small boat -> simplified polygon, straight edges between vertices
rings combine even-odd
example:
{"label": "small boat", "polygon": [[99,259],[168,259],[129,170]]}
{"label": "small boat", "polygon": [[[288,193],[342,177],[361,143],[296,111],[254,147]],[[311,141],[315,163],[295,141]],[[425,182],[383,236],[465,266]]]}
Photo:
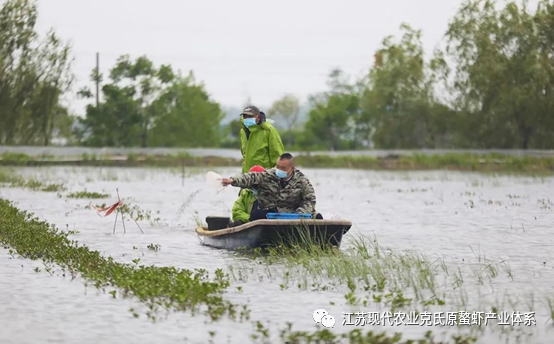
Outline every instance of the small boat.
{"label": "small boat", "polygon": [[208,227],[200,226],[195,229],[202,244],[218,248],[230,249],[247,248],[267,247],[285,244],[299,244],[308,241],[324,245],[330,245],[339,247],[343,236],[352,226],[351,221],[339,220],[311,219],[262,219],[249,222],[238,226],[218,229],[212,226]]}

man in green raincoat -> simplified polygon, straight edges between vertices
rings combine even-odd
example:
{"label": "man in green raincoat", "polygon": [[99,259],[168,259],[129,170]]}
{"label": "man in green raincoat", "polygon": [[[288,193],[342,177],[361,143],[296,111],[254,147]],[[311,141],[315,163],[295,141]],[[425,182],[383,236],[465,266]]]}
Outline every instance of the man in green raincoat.
{"label": "man in green raincoat", "polygon": [[[241,189],[239,194],[239,198],[234,202],[232,209],[232,221],[233,221],[230,225],[231,227],[243,224],[249,221],[253,205],[256,200],[257,193],[257,189]],[[250,168],[248,172],[264,172],[265,170],[262,166],[256,165]]]}
{"label": "man in green raincoat", "polygon": [[254,106],[248,106],[241,112],[241,121],[243,125],[240,131],[241,152],[243,157],[242,170],[243,173],[248,172],[251,167],[255,165],[259,165],[265,168],[271,168],[275,166],[275,162],[284,152],[284,147],[280,136],[276,128],[266,121],[264,113]]}

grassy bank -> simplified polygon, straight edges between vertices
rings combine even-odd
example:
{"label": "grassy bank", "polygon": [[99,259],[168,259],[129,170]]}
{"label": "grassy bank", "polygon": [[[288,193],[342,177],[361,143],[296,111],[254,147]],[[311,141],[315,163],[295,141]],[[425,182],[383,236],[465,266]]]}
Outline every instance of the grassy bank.
{"label": "grassy bank", "polygon": [[532,173],[554,173],[554,158],[546,157],[513,156],[498,154],[488,154],[482,155],[462,153],[450,153],[439,155],[431,155],[419,154],[400,156],[374,157],[366,156],[339,156],[333,157],[325,155],[301,155],[297,157],[297,164],[301,166],[325,168],[348,168],[382,170],[425,170],[440,169],[466,171],[505,172]]}
{"label": "grassy bank", "polygon": [[[469,171],[528,173],[540,173],[547,174],[554,173],[554,157],[517,156],[498,154],[480,154],[458,153],[436,154],[389,155],[385,157],[312,155],[308,153],[298,155],[296,159],[299,166],[313,168],[345,168],[383,170],[421,170],[440,169]],[[237,159],[212,156],[199,157],[184,153],[173,155],[155,155],[139,154],[117,155],[104,155],[100,156],[85,154],[79,157],[67,158],[48,156],[40,156],[34,157],[19,153],[5,153],[0,156],[0,165],[15,166],[77,165],[84,166],[127,166],[192,167],[241,166],[241,161]]]}
{"label": "grassy bank", "polygon": [[[217,319],[226,314],[234,318],[238,315],[239,306],[233,304],[223,298],[223,293],[229,286],[229,280],[222,270],[216,270],[214,276],[210,277],[207,271],[201,269],[195,270],[179,269],[172,267],[162,267],[124,264],[116,262],[110,257],[102,257],[98,251],[93,251],[68,238],[68,234],[58,230],[53,226],[34,217],[29,213],[19,210],[8,201],[0,199],[0,243],[23,257],[35,260],[40,259],[47,264],[55,264],[72,274],[79,274],[84,278],[94,283],[97,288],[110,289],[113,296],[134,296],[147,305],[150,311],[148,316],[154,317],[154,312],[158,309],[183,310],[194,312],[201,310],[212,319]],[[242,309],[241,316],[247,315],[246,309]]]}

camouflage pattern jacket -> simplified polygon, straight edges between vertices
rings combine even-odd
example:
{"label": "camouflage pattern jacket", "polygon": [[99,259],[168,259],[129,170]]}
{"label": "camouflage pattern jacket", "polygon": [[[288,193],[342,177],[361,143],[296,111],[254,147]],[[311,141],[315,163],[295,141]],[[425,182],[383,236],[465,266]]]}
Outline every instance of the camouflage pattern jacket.
{"label": "camouflage pattern jacket", "polygon": [[256,188],[258,191],[257,199],[261,209],[275,209],[279,212],[316,214],[315,207],[316,199],[314,190],[310,182],[301,171],[295,169],[293,175],[287,180],[278,178],[275,174],[275,167],[262,172],[246,173],[233,178],[233,186],[244,188]]}

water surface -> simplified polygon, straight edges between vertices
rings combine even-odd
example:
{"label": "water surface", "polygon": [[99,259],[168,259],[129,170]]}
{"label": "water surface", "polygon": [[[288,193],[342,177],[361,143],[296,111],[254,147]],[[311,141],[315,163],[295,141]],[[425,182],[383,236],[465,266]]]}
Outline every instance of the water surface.
{"label": "water surface", "polygon": [[[525,343],[546,343],[554,334],[545,299],[554,295],[554,199],[554,178],[442,171],[401,172],[330,169],[305,169],[316,190],[317,208],[325,217],[350,219],[354,225],[345,238],[344,249],[348,248],[350,238],[360,235],[377,239],[382,246],[395,250],[411,250],[469,271],[463,286],[468,298],[468,308],[489,311],[492,304],[512,311],[537,311],[537,327],[520,329],[507,335],[509,342],[517,342],[517,335],[533,335],[518,340]],[[354,328],[340,324],[343,312],[384,310],[377,305],[349,307],[344,300],[345,287],[326,291],[293,287],[281,289],[282,279],[278,272],[269,277],[251,260],[227,251],[201,246],[194,231],[196,224],[208,215],[228,215],[239,189],[212,189],[205,182],[206,169],[186,169],[183,176],[181,169],[138,168],[42,167],[15,169],[16,173],[48,182],[66,184],[67,191],[52,193],[5,187],[0,188],[0,197],[11,200],[21,209],[28,210],[63,230],[78,230],[73,238],[104,255],[125,263],[140,257],[141,263],[213,270],[220,268],[237,270],[252,265],[253,273],[241,279],[233,279],[226,297],[231,301],[250,306],[252,320],[267,322],[274,335],[290,321],[296,330],[315,330],[312,311],[324,307],[340,321],[333,331],[347,331]],[[210,338],[208,331],[216,331],[214,342],[249,342],[253,327],[251,322],[239,323],[226,319],[213,323],[202,316],[170,312],[154,323],[142,316],[134,318],[128,309],[145,310],[136,299],[117,299],[86,284],[82,279],[46,272],[41,262],[10,256],[7,249],[0,249],[0,303],[4,306],[0,316],[0,343],[68,342],[100,342],[114,343],[134,341],[206,343]],[[125,235],[120,221],[116,227],[116,234],[112,234],[114,217],[100,217],[87,204],[116,201],[115,188],[128,203],[137,205],[160,219],[157,223],[141,222],[144,234],[128,219]],[[484,259],[499,265],[498,277],[481,284],[475,281],[470,268]],[[404,333],[406,337],[419,337],[427,330],[446,335],[457,333],[458,329],[405,327],[387,328]],[[107,200],[68,199],[68,192],[85,190],[110,193]],[[498,330],[491,329],[482,334],[487,343],[505,342]],[[440,310],[461,311],[459,304],[450,300]],[[237,168],[214,169],[224,176],[236,174]],[[448,299],[455,300],[459,290],[446,289]],[[151,243],[160,245],[160,250],[155,252],[146,248]],[[513,278],[508,278],[504,265],[508,266]],[[384,328],[365,328],[379,331]]]}

